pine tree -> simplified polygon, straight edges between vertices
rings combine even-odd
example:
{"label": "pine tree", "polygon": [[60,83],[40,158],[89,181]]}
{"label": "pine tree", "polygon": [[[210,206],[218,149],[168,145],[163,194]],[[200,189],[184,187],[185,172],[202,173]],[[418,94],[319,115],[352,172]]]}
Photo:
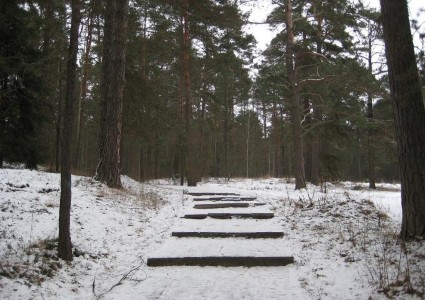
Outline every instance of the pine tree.
{"label": "pine tree", "polygon": [[72,11],[70,37],[68,54],[67,73],[65,107],[63,133],[63,139],[61,155],[61,190],[59,216],[59,228],[58,251],[58,256],[62,259],[68,261],[72,261],[72,248],[70,230],[71,192],[71,149],[73,132],[74,116],[74,104],[77,100],[76,85],[77,87],[77,66],[78,44],[79,27],[81,15],[81,0],[73,0],[71,5]]}
{"label": "pine tree", "polygon": [[125,81],[125,65],[127,21],[128,7],[128,0],[114,0],[108,2],[106,8],[103,51],[102,86],[101,103],[100,138],[99,147],[100,157],[96,172],[95,179],[105,183],[111,187],[119,188],[122,186],[120,177],[121,173],[121,149],[122,127],[123,96]]}
{"label": "pine tree", "polygon": [[43,93],[44,87],[41,74],[40,66],[43,58],[43,54],[39,47],[41,39],[40,29],[41,19],[36,9],[25,9],[15,1],[7,0],[2,3],[0,10],[0,129],[0,166],[4,161],[24,163],[29,168],[36,168],[42,159],[43,147],[41,140],[40,127],[43,120],[47,119],[42,108],[47,105]]}
{"label": "pine tree", "polygon": [[402,219],[401,238],[406,240],[425,236],[425,171],[424,167],[425,163],[425,118],[425,109],[419,80],[417,64],[415,58],[413,42],[410,28],[407,1],[403,0],[398,1],[380,0],[381,6],[383,28],[391,94],[393,106],[399,155],[401,186]]}
{"label": "pine tree", "polygon": [[295,45],[294,36],[294,27],[291,0],[286,0],[285,5],[285,13],[286,19],[285,19],[287,35],[286,54],[286,60],[287,76],[289,84],[290,96],[289,104],[291,113],[294,143],[295,162],[295,189],[301,189],[306,187],[305,176],[304,155],[301,119],[301,110],[299,94],[296,59],[294,49]]}

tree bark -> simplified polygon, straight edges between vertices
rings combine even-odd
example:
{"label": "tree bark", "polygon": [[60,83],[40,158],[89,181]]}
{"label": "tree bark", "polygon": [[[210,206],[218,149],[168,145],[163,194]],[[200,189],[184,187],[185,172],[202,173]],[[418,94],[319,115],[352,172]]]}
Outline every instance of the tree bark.
{"label": "tree bark", "polygon": [[[56,61],[56,57],[49,56],[51,55],[53,49],[52,44],[52,40],[54,39],[53,30],[55,28],[54,23],[56,17],[55,14],[52,0],[46,0],[40,3],[40,7],[41,11],[44,15],[43,42],[41,49],[42,49],[43,57],[49,57],[49,59],[45,61],[41,72],[42,72],[41,78],[46,88],[46,97],[53,107],[56,103],[53,101],[56,89],[56,77],[58,79],[57,66],[60,61]],[[51,134],[52,144],[55,145],[55,134]],[[53,161],[51,158],[50,165],[49,170],[53,172]],[[55,147],[53,147],[51,157],[54,158],[54,152]],[[48,128],[49,132],[48,134],[50,135],[50,128]]]}
{"label": "tree bark", "polygon": [[[94,18],[93,7],[91,7],[88,18],[87,33],[85,44],[83,60],[83,65],[81,87],[80,96],[78,100],[77,123],[76,135],[77,139],[76,144],[75,167],[81,167],[81,151],[82,146],[81,144],[83,120],[83,104],[86,99],[87,95],[88,87],[88,77],[90,66],[90,55],[92,43],[92,38],[93,24]],[[95,5],[95,1],[93,1],[91,5]]]}
{"label": "tree bark", "polygon": [[293,24],[291,0],[286,0],[286,20],[287,36],[286,59],[287,74],[289,81],[291,94],[290,105],[292,119],[293,137],[294,141],[295,175],[295,189],[306,188],[304,164],[303,143],[302,135],[301,114],[301,110],[299,98],[299,93],[296,80],[296,67],[294,63],[294,43]]}
{"label": "tree bark", "polygon": [[[317,186],[320,184],[319,167],[319,156],[320,134],[321,132],[319,124],[321,120],[321,111],[320,106],[319,99],[312,99],[312,105],[313,113],[312,122],[313,130],[312,128],[311,151],[311,167],[310,180],[312,184]],[[321,55],[323,48],[323,38],[322,34],[323,30],[322,26],[323,22],[323,18],[320,12],[322,11],[322,4],[323,3],[319,2],[319,7],[315,9],[315,17],[317,22],[316,39],[317,37],[316,46],[316,52]]]}
{"label": "tree bark", "polygon": [[122,129],[123,97],[125,82],[125,59],[127,34],[128,0],[112,0],[107,2],[105,19],[102,79],[101,118],[99,149],[100,151],[100,157],[96,172],[95,179],[105,183],[110,187],[121,188],[122,186],[120,178],[121,170],[121,151]]}
{"label": "tree bark", "polygon": [[[369,125],[367,133],[368,160],[368,166],[369,188],[372,189],[376,189],[375,178],[375,160],[374,147],[373,130],[371,126],[373,122],[374,115],[373,114],[373,106],[372,97],[370,93],[368,93],[367,110],[367,116]],[[368,70],[371,75],[373,71],[372,69],[373,65],[372,64],[372,33],[371,26],[369,23],[368,47]]]}
{"label": "tree bark", "polygon": [[228,166],[228,158],[229,130],[229,125],[228,127],[229,119],[229,109],[228,88],[228,81],[227,74],[225,75],[224,90],[224,121],[223,128],[224,130],[223,135],[224,157],[224,177],[227,177],[229,173]]}
{"label": "tree bark", "polygon": [[[263,134],[265,139],[267,139],[268,136],[267,131],[267,107],[265,101],[262,101],[261,106],[262,113],[263,127]],[[262,170],[264,174],[270,175],[270,171],[268,167],[268,151],[264,151],[263,158],[262,156],[263,162],[263,170]],[[266,150],[271,147],[269,142],[266,147]]]}
{"label": "tree bark", "polygon": [[313,151],[313,141],[314,129],[312,128],[313,124],[313,120],[311,110],[313,109],[313,105],[312,101],[310,101],[309,97],[306,97],[302,100],[303,104],[303,123],[306,128],[308,128],[307,132],[304,136],[303,140],[304,158],[304,162],[305,178],[307,182],[311,182],[312,175]]}
{"label": "tree bark", "polygon": [[200,127],[202,127],[202,119],[198,118],[194,119],[193,112],[194,100],[192,94],[192,79],[190,69],[191,71],[191,47],[190,24],[190,12],[189,1],[185,0],[184,32],[185,56],[185,68],[184,66],[185,74],[185,90],[186,104],[187,148],[187,157],[186,161],[187,165],[187,176],[188,186],[195,186],[201,181],[203,166],[203,158],[201,157],[202,149],[202,141],[203,136],[200,135]]}
{"label": "tree bark", "polygon": [[59,229],[58,252],[59,258],[68,261],[72,261],[72,248],[70,232],[71,189],[71,174],[70,170],[71,164],[71,154],[72,134],[74,115],[74,104],[76,101],[76,84],[77,80],[76,75],[78,47],[78,31],[80,20],[80,16],[81,4],[80,0],[72,0],[72,9],[70,39],[68,54],[66,91],[64,120],[62,149],[61,154],[61,190],[59,216]]}
{"label": "tree bark", "polygon": [[368,128],[367,132],[367,136],[368,158],[368,168],[369,188],[372,189],[376,189],[375,170],[375,161],[374,146],[373,129],[369,126],[372,124],[373,120],[373,110],[372,99],[371,95],[368,95],[367,111],[368,117],[369,128]]}
{"label": "tree bark", "polygon": [[407,240],[425,236],[425,117],[425,110],[422,96],[409,21],[408,9],[406,0],[395,1],[391,0],[381,0],[382,19],[390,85],[396,129],[396,137],[398,145],[401,186],[402,222],[400,237]]}
{"label": "tree bark", "polygon": [[192,98],[191,87],[190,64],[190,56],[191,42],[190,38],[189,1],[185,0],[184,2],[183,21],[183,69],[184,91],[184,119],[185,125],[183,130],[184,134],[184,158],[183,160],[188,186],[196,186],[199,180],[198,175],[198,169],[197,154],[195,150],[195,146],[197,142],[193,135],[192,124]]}
{"label": "tree bark", "polygon": [[281,135],[279,121],[278,117],[277,106],[275,101],[273,101],[272,123],[273,129],[273,169],[272,167],[273,172],[273,176],[277,178],[281,176],[280,171],[280,161],[281,143],[282,145],[281,139],[282,133]]}
{"label": "tree bark", "polygon": [[319,171],[319,154],[320,134],[320,130],[317,124],[319,121],[320,114],[319,116],[318,106],[314,105],[313,112],[314,119],[313,126],[314,126],[313,133],[311,137],[311,173],[310,182],[314,185],[318,186],[320,184]]}
{"label": "tree bark", "polygon": [[180,183],[181,187],[182,185],[183,187],[186,174],[185,163],[185,147],[186,143],[184,139],[185,138],[184,131],[184,110],[183,81],[184,80],[180,79],[178,93],[179,104],[178,108],[179,122],[178,145],[178,160]]}
{"label": "tree bark", "polygon": [[61,152],[60,154],[61,142],[61,134],[62,112],[62,100],[63,96],[62,87],[62,67],[60,62],[58,69],[59,67],[58,92],[57,117],[55,129],[56,133],[55,144],[55,172],[58,173],[60,169],[60,158]]}

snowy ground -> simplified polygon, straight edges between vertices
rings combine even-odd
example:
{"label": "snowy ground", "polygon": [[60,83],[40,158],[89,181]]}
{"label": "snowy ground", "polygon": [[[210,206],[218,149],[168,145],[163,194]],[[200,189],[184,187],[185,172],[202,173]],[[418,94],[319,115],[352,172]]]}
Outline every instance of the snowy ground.
{"label": "snowy ground", "polygon": [[[343,182],[319,187],[309,186],[307,190],[294,191],[294,186],[281,179],[233,179],[229,182],[218,179],[209,179],[190,191],[205,191],[236,192],[246,196],[256,196],[258,201],[268,203],[264,208],[275,212],[275,218],[262,223],[256,229],[271,228],[283,231],[285,235],[281,240],[264,240],[261,249],[295,256],[295,263],[284,267],[146,267],[146,259],[154,253],[160,252],[170,244],[197,249],[211,241],[192,238],[181,239],[170,237],[172,231],[185,225],[180,217],[194,204],[182,190],[188,188],[177,186],[170,179],[141,184],[123,176],[124,190],[112,190],[88,177],[73,177],[72,236],[75,257],[73,262],[68,264],[58,260],[56,255],[59,196],[59,175],[55,174],[17,169],[0,169],[0,299],[7,299],[369,299],[384,299],[388,296],[398,299],[422,299],[425,288],[425,244],[421,243],[400,244],[396,238],[400,221],[400,193],[398,185],[380,184],[377,191],[368,190],[365,184]],[[221,239],[223,245],[234,244],[233,251],[239,252],[252,244],[251,240],[237,239],[230,241]],[[223,226],[243,227],[246,220],[219,220]],[[208,221],[213,229],[220,229],[220,223]]]}

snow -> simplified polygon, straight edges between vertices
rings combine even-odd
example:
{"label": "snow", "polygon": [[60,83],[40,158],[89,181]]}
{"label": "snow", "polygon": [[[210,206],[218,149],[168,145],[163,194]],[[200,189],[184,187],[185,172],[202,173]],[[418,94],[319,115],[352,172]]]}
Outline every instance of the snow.
{"label": "snow", "polygon": [[173,231],[195,231],[216,232],[224,230],[228,232],[247,232],[280,231],[282,230],[277,219],[263,219],[259,220],[243,219],[228,219],[220,220],[207,218],[200,222],[200,220],[188,219],[183,219],[176,221]]}
{"label": "snow", "polygon": [[[282,179],[271,178],[251,179],[206,179],[196,188],[181,187],[166,179],[152,181],[142,184],[122,175],[124,188],[120,190],[111,189],[88,177],[72,176],[72,195],[71,232],[75,258],[70,264],[56,259],[56,244],[60,190],[59,174],[10,168],[0,170],[0,298],[5,299],[366,299],[385,299],[389,296],[399,299],[418,299],[423,296],[425,277],[425,247],[422,242],[400,244],[396,237],[401,222],[400,186],[396,184],[379,184],[377,190],[369,190],[366,184],[349,182],[329,183],[320,187],[311,186],[301,191],[294,191],[294,184]],[[191,191],[230,192],[252,197],[266,205],[246,208],[216,209],[212,211],[248,211],[274,212],[275,217],[271,219],[212,219],[195,220],[181,218],[187,213],[212,212],[205,209],[193,209],[193,197],[186,194]],[[293,255],[296,263],[281,267],[147,267],[146,262],[149,257],[178,256],[185,255]],[[283,231],[284,237],[276,239],[214,238],[172,238],[171,233],[178,230],[189,231]]]}

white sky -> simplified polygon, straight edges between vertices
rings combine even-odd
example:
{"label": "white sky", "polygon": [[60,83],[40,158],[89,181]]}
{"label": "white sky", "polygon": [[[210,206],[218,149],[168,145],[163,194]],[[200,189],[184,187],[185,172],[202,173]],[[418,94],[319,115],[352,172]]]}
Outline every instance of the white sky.
{"label": "white sky", "polygon": [[[271,0],[261,0],[250,4],[243,8],[244,11],[250,11],[251,13],[249,20],[252,22],[264,22],[267,16],[272,9]],[[245,28],[248,33],[252,33],[255,37],[258,43],[258,48],[263,51],[267,46],[267,45],[275,35],[271,30],[267,24],[258,25],[257,24],[253,25],[247,25]],[[421,8],[425,10],[425,5],[424,0],[410,0],[409,3],[411,18],[418,18],[418,14]],[[370,0],[369,2],[371,7],[373,7],[379,10],[380,8],[379,0]],[[423,22],[425,22],[425,12],[423,12],[420,19]]]}

